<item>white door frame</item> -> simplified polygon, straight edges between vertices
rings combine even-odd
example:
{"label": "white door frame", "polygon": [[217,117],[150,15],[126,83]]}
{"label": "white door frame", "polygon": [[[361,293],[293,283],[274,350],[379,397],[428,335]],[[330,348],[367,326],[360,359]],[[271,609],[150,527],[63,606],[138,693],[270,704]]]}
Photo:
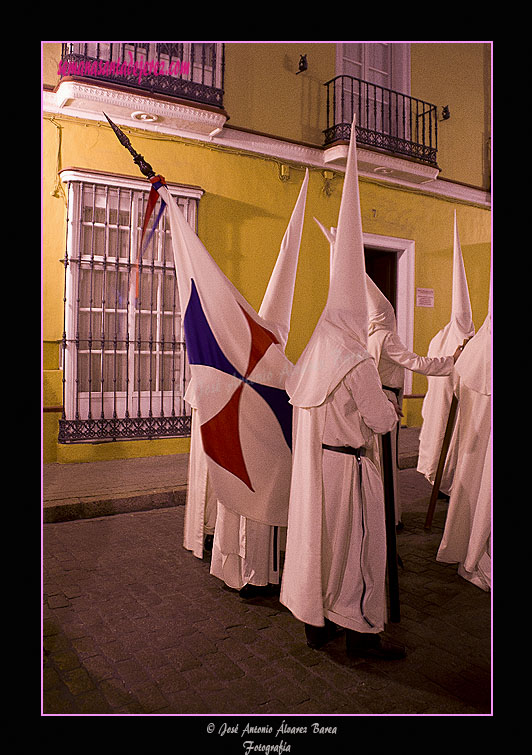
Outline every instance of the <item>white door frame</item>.
{"label": "white door frame", "polygon": [[[368,233],[363,233],[363,240],[364,246],[396,254],[397,264],[396,312],[397,332],[402,342],[409,350],[413,352],[415,275],[415,241],[411,240]],[[412,393],[412,372],[406,369],[405,378],[404,393]]]}

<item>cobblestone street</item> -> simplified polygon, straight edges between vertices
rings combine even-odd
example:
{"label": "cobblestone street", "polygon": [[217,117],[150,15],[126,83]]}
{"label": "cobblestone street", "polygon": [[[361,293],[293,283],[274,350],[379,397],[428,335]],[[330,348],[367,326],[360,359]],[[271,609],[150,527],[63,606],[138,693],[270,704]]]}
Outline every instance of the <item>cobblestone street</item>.
{"label": "cobblestone street", "polygon": [[413,468],[400,471],[404,529],[398,536],[398,548],[404,568],[400,570],[401,622],[387,625],[387,633],[407,645],[407,659],[385,663],[347,659],[342,635],[319,652],[307,648],[302,625],[274,598],[245,601],[209,573],[209,561],[197,559],[182,547],[184,505],[43,525],[43,624],[44,637],[43,714],[242,715],[305,716],[384,715],[490,714],[491,707],[491,596],[457,576],[456,566],[438,563],[435,559],[443,528],[446,505],[439,502],[431,534],[423,528],[431,487]]}

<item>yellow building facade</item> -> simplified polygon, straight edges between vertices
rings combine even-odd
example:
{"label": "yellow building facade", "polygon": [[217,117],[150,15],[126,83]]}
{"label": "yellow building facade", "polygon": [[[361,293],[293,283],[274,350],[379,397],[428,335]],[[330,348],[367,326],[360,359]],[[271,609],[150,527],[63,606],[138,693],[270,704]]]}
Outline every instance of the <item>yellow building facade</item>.
{"label": "yellow building facade", "polygon": [[[96,197],[118,195],[119,215],[123,197],[148,193],[149,185],[102,115],[105,111],[129,138],[132,145],[191,209],[190,220],[209,253],[254,308],[258,310],[307,167],[310,177],[287,356],[295,362],[311,334],[327,297],[329,248],[313,217],[330,227],[337,223],[345,165],[346,139],[324,144],[324,131],[337,115],[340,99],[332,100],[332,80],[347,69],[375,77],[380,55],[397,62],[403,88],[401,96],[393,86],[365,91],[375,112],[390,112],[406,95],[421,102],[415,117],[437,132],[437,164],[358,141],[362,221],[366,248],[392,262],[400,336],[408,347],[424,356],[432,337],[450,320],[454,217],[456,213],[475,326],[478,330],[488,312],[491,260],[490,145],[491,102],[491,43],[460,43],[229,43],[210,46],[207,57],[201,44],[188,45],[202,51],[204,67],[223,84],[223,105],[197,102],[198,93],[176,96],[125,85],[118,77],[111,81],[102,56],[111,43],[99,43],[98,51],[77,48],[78,60],[100,56],[100,64],[68,69],[67,53],[74,48],[52,42],[43,44],[42,206],[43,398],[43,461],[64,463],[182,453],[190,449],[186,431],[177,437],[89,438],[83,442],[60,439],[61,421],[74,419],[77,400],[64,398],[79,388],[79,355],[76,389],[66,368],[75,339],[64,338],[71,309],[83,305],[83,282],[74,296],[69,280],[75,266],[75,222],[83,228],[86,209],[76,210],[81,185],[93,187],[92,235],[96,234]],[[420,427],[422,399],[427,384],[425,376],[408,374],[404,424]],[[136,47],[120,53],[115,70],[139,53]],[[389,119],[386,129],[401,150],[403,141]],[[181,68],[200,69],[183,48]],[[107,204],[107,243],[111,244],[111,205]],[[104,275],[110,279],[115,262],[104,262]],[[393,67],[388,66],[385,82],[394,84]],[[86,77],[87,70],[100,72],[100,78]],[[428,102],[434,105],[428,122]],[[155,47],[144,52],[144,62]]]}

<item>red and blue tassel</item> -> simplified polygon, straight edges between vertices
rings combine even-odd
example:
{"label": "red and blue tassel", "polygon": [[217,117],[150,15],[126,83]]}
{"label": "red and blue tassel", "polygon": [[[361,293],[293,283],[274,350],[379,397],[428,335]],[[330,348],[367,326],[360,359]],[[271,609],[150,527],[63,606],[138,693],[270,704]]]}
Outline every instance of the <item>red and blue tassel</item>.
{"label": "red and blue tassel", "polygon": [[166,207],[166,203],[161,199],[161,204],[157,215],[147,238],[144,243],[144,237],[158,199],[160,199],[158,190],[162,185],[166,185],[164,177],[160,175],[156,175],[149,179],[152,185],[148,199],[141,237],[140,248],[140,252],[137,258],[136,269],[136,298],[139,299],[139,267],[143,254],[150,243],[158,226],[163,213]]}

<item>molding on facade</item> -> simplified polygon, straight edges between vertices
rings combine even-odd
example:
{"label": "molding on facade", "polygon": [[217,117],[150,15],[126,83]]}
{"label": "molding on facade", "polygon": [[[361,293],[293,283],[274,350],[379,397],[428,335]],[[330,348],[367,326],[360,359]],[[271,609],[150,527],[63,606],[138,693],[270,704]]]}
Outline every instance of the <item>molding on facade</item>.
{"label": "molding on facade", "polygon": [[[87,120],[103,121],[104,110],[117,125],[208,143],[306,167],[344,173],[348,145],[340,144],[325,148],[311,146],[230,127],[224,128],[227,118],[226,114],[194,106],[154,99],[148,96],[72,81],[62,81],[55,92],[43,91],[43,112],[70,116]],[[438,178],[438,169],[408,160],[358,147],[359,176],[387,185],[410,188],[426,194],[477,205],[491,210],[491,193]]]}
{"label": "molding on facade", "polygon": [[89,113],[97,114],[100,119],[104,110],[113,119],[126,117],[128,125],[145,127],[149,124],[150,130],[165,131],[172,129],[194,133],[203,138],[222,129],[227,118],[225,114],[211,109],[188,105],[182,102],[174,102],[158,99],[148,96],[78,81],[66,80],[60,82],[55,93],[55,104],[60,111],[79,117],[89,117]]}
{"label": "molding on facade", "polygon": [[[106,173],[77,168],[64,168],[58,172],[62,182],[66,184],[74,181],[88,182],[104,186],[108,186],[111,180],[113,186],[138,191],[149,191],[151,186],[144,177],[137,179],[113,173]],[[172,195],[200,200],[205,191],[199,187],[182,184],[167,182],[166,185]]]}
{"label": "molding on facade", "polygon": [[[413,184],[424,184],[432,182],[438,177],[439,169],[409,160],[382,153],[371,151],[359,146],[357,147],[359,173],[381,179],[388,179],[401,180]],[[348,144],[339,144],[324,148],[324,161],[329,165],[336,165],[344,170],[346,165]]]}

